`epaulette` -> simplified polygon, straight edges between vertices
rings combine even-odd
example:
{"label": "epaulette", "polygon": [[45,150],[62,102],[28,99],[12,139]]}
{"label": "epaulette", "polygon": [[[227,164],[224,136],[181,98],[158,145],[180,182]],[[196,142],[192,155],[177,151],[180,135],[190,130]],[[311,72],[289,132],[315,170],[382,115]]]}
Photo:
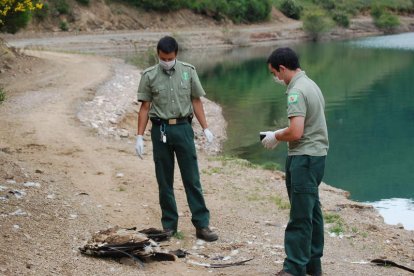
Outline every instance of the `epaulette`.
{"label": "epaulette", "polygon": [[195,70],[195,66],[194,66],[191,64],[184,62],[180,61],[180,63],[181,63],[185,66],[187,66]]}
{"label": "epaulette", "polygon": [[155,69],[157,65],[155,65],[150,67],[149,67],[144,70],[143,70],[141,74],[144,75],[146,73]]}

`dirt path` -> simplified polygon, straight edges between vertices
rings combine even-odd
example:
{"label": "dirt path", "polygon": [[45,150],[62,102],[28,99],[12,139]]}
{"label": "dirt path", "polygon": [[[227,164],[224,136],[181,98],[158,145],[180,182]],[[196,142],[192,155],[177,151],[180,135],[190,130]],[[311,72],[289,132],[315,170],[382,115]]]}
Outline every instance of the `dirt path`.
{"label": "dirt path", "polygon": [[[144,270],[132,265],[81,256],[77,250],[90,236],[92,232],[115,225],[140,228],[159,227],[160,213],[150,143],[147,138],[145,159],[140,161],[134,154],[133,137],[118,140],[97,135],[96,131],[80,123],[76,114],[82,102],[93,98],[98,87],[111,79],[119,62],[109,58],[48,52],[30,52],[35,57],[21,63],[23,70],[2,79],[2,83],[10,93],[7,101],[0,105],[0,275],[271,275],[280,269],[284,257],[283,244],[283,231],[288,218],[287,200],[282,173],[263,170],[244,161],[211,156],[199,151],[199,162],[206,200],[212,215],[212,225],[221,236],[218,242],[207,244],[196,241],[180,177],[176,174],[176,193],[180,214],[179,228],[183,234],[183,239],[173,239],[165,244],[167,249],[186,249],[191,255],[175,262],[150,263]],[[373,258],[388,258],[403,265],[414,267],[414,245],[413,232],[384,224],[381,217],[372,208],[346,200],[344,192],[324,185],[321,194],[324,211],[340,218],[339,222],[326,224],[326,249],[323,263],[326,275],[413,275],[396,268],[382,268],[366,264]],[[237,261],[255,258],[244,266],[216,269],[205,268],[196,264]],[[135,113],[122,121],[122,126],[132,132],[135,127]],[[330,233],[336,225],[344,233],[338,236]]]}

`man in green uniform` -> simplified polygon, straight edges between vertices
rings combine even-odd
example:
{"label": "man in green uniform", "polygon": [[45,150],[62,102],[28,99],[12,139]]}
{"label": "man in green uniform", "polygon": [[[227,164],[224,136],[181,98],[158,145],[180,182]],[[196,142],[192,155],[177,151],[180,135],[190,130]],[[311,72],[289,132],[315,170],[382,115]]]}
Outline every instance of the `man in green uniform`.
{"label": "man in green uniform", "polygon": [[321,258],[323,254],[324,238],[323,216],[320,205],[318,188],[324,174],[325,162],[329,144],[326,122],[324,111],[325,105],[324,98],[319,87],[300,69],[299,60],[295,52],[289,48],[278,48],[268,58],[268,67],[276,82],[287,85],[287,113],[290,125],[286,128],[273,131],[260,132],[266,137],[261,142],[268,150],[276,147],[279,141],[287,141],[289,145],[286,163],[286,185],[291,207],[289,221],[285,231],[285,251],[287,256],[284,262],[283,268],[277,275],[291,275],[300,276],[308,274],[313,275],[322,275]]}
{"label": "man in green uniform", "polygon": [[144,144],[143,135],[149,119],[152,123],[151,136],[153,147],[153,155],[157,180],[159,189],[159,198],[162,214],[161,222],[165,231],[172,235],[177,232],[178,220],[178,213],[173,189],[175,154],[179,166],[187,198],[188,204],[192,214],[192,222],[196,229],[196,237],[208,241],[214,241],[219,238],[209,227],[209,211],[206,206],[201,186],[194,139],[194,134],[191,124],[193,113],[202,127],[207,140],[210,144],[214,137],[208,128],[201,97],[205,95],[194,66],[177,60],[178,44],[174,38],[167,36],[159,40],[157,47],[157,52],[160,63],[143,71],[138,90],[138,101],[142,102],[138,117],[138,128],[136,146],[137,155],[142,159],[144,151]]}

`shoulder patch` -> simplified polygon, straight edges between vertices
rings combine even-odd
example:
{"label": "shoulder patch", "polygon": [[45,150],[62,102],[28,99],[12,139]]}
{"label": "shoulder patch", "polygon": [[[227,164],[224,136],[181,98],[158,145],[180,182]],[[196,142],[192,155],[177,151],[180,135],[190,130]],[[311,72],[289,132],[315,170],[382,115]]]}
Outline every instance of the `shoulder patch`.
{"label": "shoulder patch", "polygon": [[150,67],[149,67],[142,71],[141,75],[142,73],[142,75],[146,73],[155,69],[157,65],[155,65]]}
{"label": "shoulder patch", "polygon": [[180,61],[181,64],[185,66],[189,67],[193,69],[195,69],[195,66],[192,65],[188,63]]}
{"label": "shoulder patch", "polygon": [[294,93],[290,93],[288,96],[288,105],[295,104],[298,102],[299,94],[295,92]]}

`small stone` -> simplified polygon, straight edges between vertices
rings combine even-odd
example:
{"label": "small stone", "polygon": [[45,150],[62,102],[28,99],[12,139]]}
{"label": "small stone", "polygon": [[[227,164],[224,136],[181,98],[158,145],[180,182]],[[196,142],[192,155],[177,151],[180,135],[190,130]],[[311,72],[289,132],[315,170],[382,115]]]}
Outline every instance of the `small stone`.
{"label": "small stone", "polygon": [[34,187],[39,188],[41,185],[39,183],[33,182],[25,182],[23,185],[26,187]]}

